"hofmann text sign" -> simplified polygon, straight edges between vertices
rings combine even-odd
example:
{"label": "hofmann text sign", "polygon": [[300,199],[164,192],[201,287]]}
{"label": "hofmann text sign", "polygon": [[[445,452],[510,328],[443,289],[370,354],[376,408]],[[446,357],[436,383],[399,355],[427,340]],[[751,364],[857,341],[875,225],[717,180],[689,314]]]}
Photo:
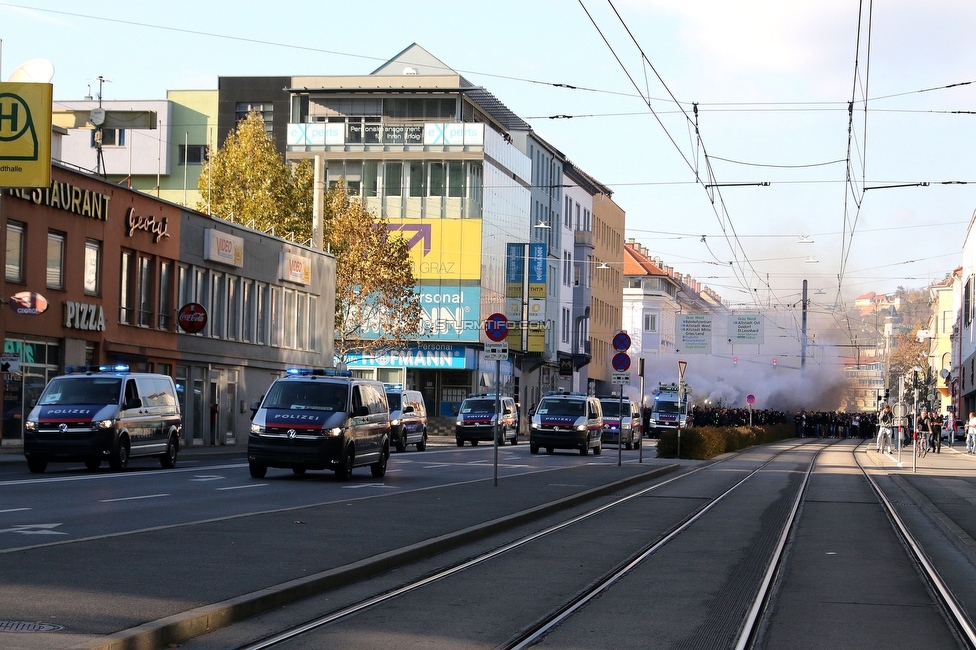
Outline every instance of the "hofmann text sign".
{"label": "hofmann text sign", "polygon": [[51,130],[53,85],[40,83],[0,83],[0,187],[48,187],[51,182]]}

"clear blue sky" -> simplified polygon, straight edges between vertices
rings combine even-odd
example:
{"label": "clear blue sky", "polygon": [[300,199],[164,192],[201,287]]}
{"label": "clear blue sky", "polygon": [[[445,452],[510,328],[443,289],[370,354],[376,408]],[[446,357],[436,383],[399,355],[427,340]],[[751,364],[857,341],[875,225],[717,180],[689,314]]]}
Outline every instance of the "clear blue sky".
{"label": "clear blue sky", "polygon": [[[943,87],[976,81],[976,50],[972,43],[976,4],[970,0],[879,0],[869,17],[851,0],[809,2],[704,0],[496,1],[485,3],[375,1],[367,3],[170,2],[166,3],[36,1],[0,2],[1,79],[27,60],[45,58],[55,64],[55,100],[78,100],[106,76],[105,100],[161,99],[168,89],[214,89],[220,75],[365,74],[415,41],[476,84],[483,85],[588,173],[614,190],[614,199],[627,213],[627,233],[675,268],[711,286],[730,303],[795,304],[805,277],[817,302],[833,303],[844,256],[843,295],[849,300],[865,292],[924,286],[960,265],[964,237],[976,203],[976,171],[972,152],[976,131],[976,112],[976,84]],[[705,151],[717,184],[749,184],[721,187],[711,193],[695,181],[695,168],[706,178]],[[846,191],[849,122],[847,104],[855,98],[850,173],[857,183]],[[697,102],[702,145],[695,144],[692,103]],[[861,191],[863,187],[924,183],[930,186]],[[651,97],[652,114],[641,95]],[[797,243],[806,234],[814,244]]]}

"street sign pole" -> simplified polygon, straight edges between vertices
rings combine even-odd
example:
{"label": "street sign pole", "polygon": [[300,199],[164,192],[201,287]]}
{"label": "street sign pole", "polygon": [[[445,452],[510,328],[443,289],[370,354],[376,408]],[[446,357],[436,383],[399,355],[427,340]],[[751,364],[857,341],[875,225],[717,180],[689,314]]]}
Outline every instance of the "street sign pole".
{"label": "street sign pole", "polygon": [[[495,358],[495,414],[493,430],[494,454],[493,485],[497,487],[498,483],[498,454],[500,427],[502,418],[500,392],[500,370],[501,356],[494,356],[500,353],[493,350],[492,354]],[[501,343],[508,335],[508,324],[507,317],[500,313],[494,313],[487,318],[484,325],[486,336],[495,343]],[[505,357],[507,355],[507,342],[504,346]]]}
{"label": "street sign pole", "polygon": [[687,364],[687,362],[678,360],[679,379],[678,384],[678,398],[677,433],[677,457],[680,461],[681,418],[681,408],[684,397],[682,387],[683,378]]}
{"label": "street sign pole", "polygon": [[494,439],[494,474],[493,485],[497,487],[498,483],[498,458],[499,436],[501,416],[500,383],[500,360],[496,360],[495,385],[496,385],[495,398],[495,414]]}
{"label": "street sign pole", "polygon": [[[620,331],[614,337],[612,342],[614,349],[618,351],[618,354],[614,356],[613,363],[614,369],[622,372],[629,369],[630,365],[630,359],[626,352],[629,348],[631,344],[631,339],[626,331]],[[623,383],[620,387],[618,411],[618,467],[622,466],[623,428]],[[633,435],[633,421],[632,423],[631,435]]]}

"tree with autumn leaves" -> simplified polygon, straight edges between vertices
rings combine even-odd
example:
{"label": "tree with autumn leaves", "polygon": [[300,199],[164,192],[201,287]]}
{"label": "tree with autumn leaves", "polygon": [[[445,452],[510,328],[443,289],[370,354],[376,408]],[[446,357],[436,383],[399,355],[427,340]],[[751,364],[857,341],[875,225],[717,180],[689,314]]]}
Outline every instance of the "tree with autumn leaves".
{"label": "tree with autumn leaves", "polygon": [[[402,237],[389,231],[386,220],[371,213],[359,198],[349,195],[343,182],[326,191],[323,228],[323,247],[336,256],[335,355],[340,362],[346,362],[353,353],[367,354],[386,347],[401,345],[420,331],[421,311],[406,242]],[[202,171],[198,186],[203,197],[209,198],[209,214],[299,242],[310,241],[312,234],[313,170],[308,159],[290,167],[278,153],[259,113],[254,112],[240,122],[221,148],[211,154]],[[208,201],[201,201],[197,209],[207,211]]]}

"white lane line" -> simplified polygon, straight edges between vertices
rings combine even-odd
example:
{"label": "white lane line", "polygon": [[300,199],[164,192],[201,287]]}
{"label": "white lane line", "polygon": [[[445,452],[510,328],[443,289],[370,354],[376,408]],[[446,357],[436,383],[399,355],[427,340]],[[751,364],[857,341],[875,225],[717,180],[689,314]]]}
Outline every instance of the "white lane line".
{"label": "white lane line", "polygon": [[215,488],[218,491],[234,490],[241,489],[245,489],[264,486],[268,485],[266,482],[261,484],[251,484],[235,486]]}
{"label": "white lane line", "polygon": [[167,497],[171,495],[164,493],[159,494],[147,495],[110,499],[99,500],[98,502],[101,503],[119,502],[123,501],[136,500],[164,497]]}
{"label": "white lane line", "polygon": [[31,508],[26,507],[23,507],[19,508],[13,508],[1,510],[0,509],[0,513],[7,513],[25,511],[31,510]]}

